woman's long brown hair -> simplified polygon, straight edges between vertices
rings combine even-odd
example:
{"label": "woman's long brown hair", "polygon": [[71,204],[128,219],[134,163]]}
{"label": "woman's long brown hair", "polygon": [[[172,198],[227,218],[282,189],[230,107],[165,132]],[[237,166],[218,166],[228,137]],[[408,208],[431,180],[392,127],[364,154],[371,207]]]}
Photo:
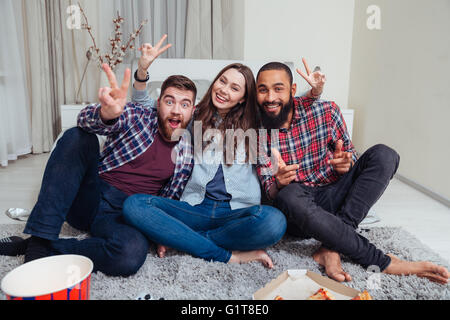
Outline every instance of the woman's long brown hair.
{"label": "woman's long brown hair", "polygon": [[[206,94],[197,106],[194,117],[195,121],[202,121],[203,134],[209,129],[216,129],[217,113],[217,108],[213,105],[212,94],[213,86],[226,71],[231,69],[235,69],[243,75],[245,79],[245,93],[244,97],[245,101],[241,104],[238,104],[230,110],[217,129],[220,130],[224,139],[224,155],[226,158],[226,130],[231,129],[237,130],[241,129],[245,132],[250,129],[256,130],[260,128],[260,124],[261,120],[256,98],[256,85],[253,73],[249,67],[239,63],[234,63],[226,67],[221,71],[219,73],[212,83]],[[249,152],[248,141],[246,142],[247,160],[249,156]]]}

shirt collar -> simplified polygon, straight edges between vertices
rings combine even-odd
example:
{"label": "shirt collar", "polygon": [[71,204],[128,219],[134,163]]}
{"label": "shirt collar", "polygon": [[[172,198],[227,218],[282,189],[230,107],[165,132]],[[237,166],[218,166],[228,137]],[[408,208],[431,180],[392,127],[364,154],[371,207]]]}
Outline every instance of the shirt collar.
{"label": "shirt collar", "polygon": [[216,121],[215,120],[215,124],[216,128],[220,128],[218,127],[222,124],[223,120],[223,119],[217,110],[216,110],[214,114],[214,117]]}
{"label": "shirt collar", "polygon": [[300,99],[294,98],[294,111],[293,120],[299,120],[301,119],[301,115],[300,110],[303,106],[302,105],[300,102]]}

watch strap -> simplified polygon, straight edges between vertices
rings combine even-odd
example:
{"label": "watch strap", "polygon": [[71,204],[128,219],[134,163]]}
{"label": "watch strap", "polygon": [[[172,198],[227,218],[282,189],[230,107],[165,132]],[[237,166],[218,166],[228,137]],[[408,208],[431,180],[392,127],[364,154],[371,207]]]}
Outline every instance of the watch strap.
{"label": "watch strap", "polygon": [[150,77],[148,72],[147,71],[147,76],[145,80],[142,80],[138,78],[138,70],[136,70],[134,74],[134,77],[135,81],[142,83],[145,83],[149,81]]}

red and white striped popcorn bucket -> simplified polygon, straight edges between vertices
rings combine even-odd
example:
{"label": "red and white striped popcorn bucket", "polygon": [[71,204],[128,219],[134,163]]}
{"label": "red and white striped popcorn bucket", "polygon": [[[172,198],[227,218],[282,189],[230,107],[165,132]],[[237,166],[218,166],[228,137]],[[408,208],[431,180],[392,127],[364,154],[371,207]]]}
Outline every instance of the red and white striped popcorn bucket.
{"label": "red and white striped popcorn bucket", "polygon": [[3,279],[1,283],[1,290],[5,293],[7,300],[89,300],[90,296],[90,281],[93,268],[93,262],[87,257],[76,255],[59,255],[38,259],[22,265],[9,272]]}

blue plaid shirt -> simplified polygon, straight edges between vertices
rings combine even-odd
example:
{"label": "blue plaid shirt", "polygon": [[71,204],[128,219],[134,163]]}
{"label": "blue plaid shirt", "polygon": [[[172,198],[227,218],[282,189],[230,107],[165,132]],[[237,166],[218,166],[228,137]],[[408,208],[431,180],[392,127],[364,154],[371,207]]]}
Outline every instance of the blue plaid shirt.
{"label": "blue plaid shirt", "polygon": [[[129,103],[125,106],[124,111],[120,117],[111,123],[105,124],[100,117],[100,104],[89,105],[78,114],[78,126],[88,132],[100,135],[107,136],[104,148],[100,155],[99,174],[105,173],[122,166],[127,163],[137,158],[144,153],[153,143],[154,137],[158,130],[156,102],[148,96],[147,91],[138,91],[133,88],[133,103]],[[161,190],[158,196],[179,200],[189,178],[191,174],[193,166],[193,148],[190,136],[185,134],[181,137],[180,141],[174,149],[176,157],[174,174],[169,181]]]}

